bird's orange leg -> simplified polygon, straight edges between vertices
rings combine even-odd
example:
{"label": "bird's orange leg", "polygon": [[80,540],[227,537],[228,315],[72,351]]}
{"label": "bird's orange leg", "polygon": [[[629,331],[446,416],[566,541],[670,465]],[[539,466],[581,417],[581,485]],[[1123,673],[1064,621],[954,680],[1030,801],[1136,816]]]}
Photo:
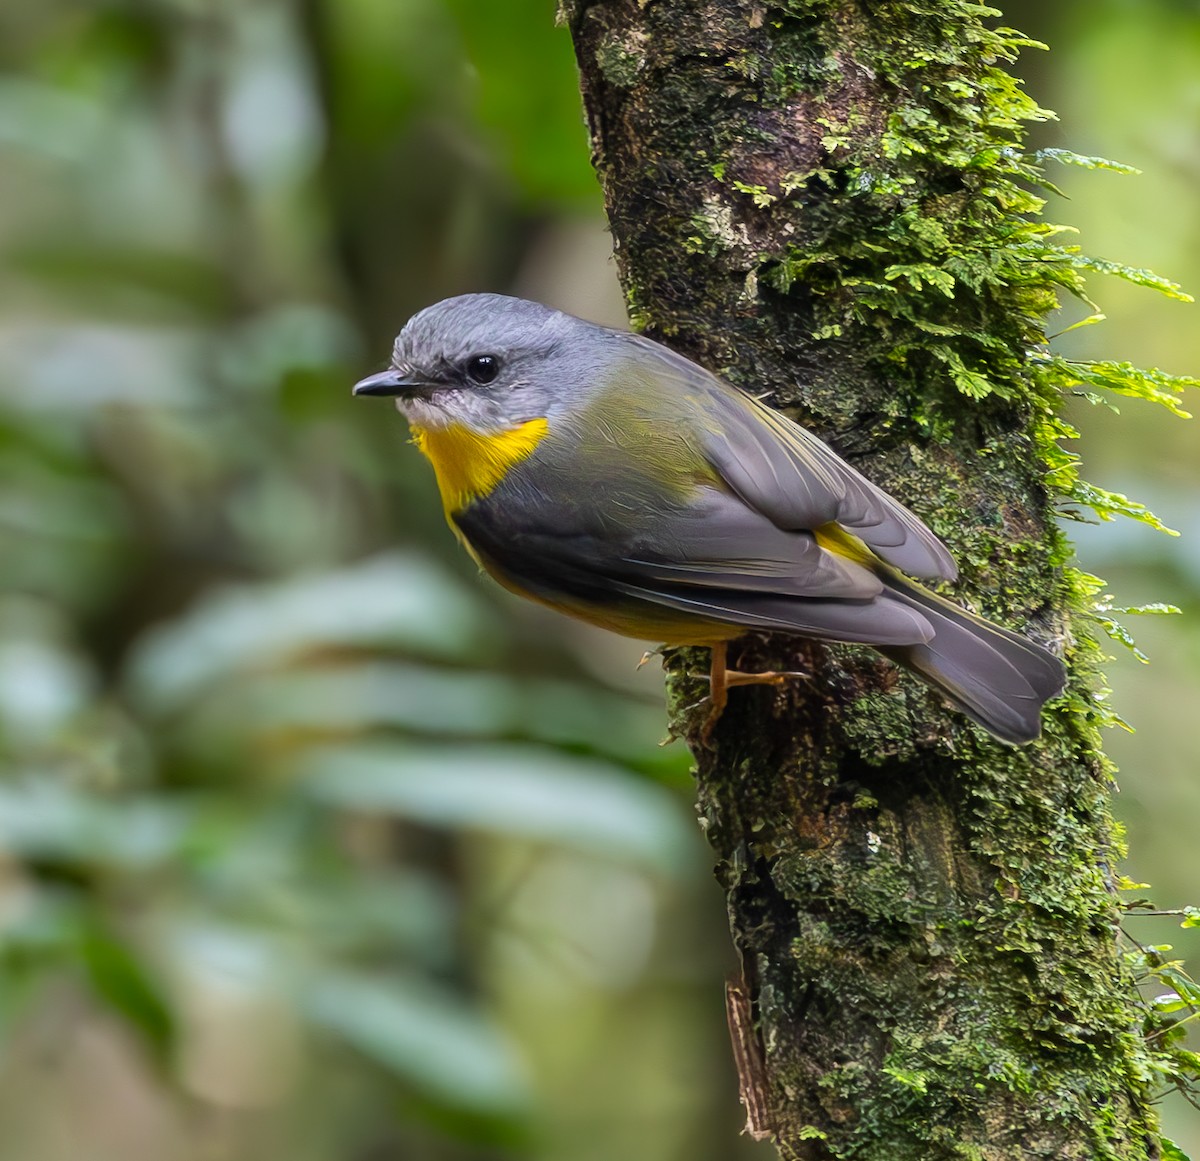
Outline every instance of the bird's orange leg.
{"label": "bird's orange leg", "polygon": [[801,671],[768,671],[757,673],[748,673],[726,668],[727,643],[721,642],[711,646],[709,712],[700,732],[700,741],[708,746],[713,731],[727,704],[729,687],[762,684],[779,686],[794,678],[805,678],[810,675]]}
{"label": "bird's orange leg", "polygon": [[727,704],[728,698],[727,670],[726,666],[727,646],[725,641],[711,645],[709,710],[700,732],[700,741],[705,747],[709,745],[712,733]]}

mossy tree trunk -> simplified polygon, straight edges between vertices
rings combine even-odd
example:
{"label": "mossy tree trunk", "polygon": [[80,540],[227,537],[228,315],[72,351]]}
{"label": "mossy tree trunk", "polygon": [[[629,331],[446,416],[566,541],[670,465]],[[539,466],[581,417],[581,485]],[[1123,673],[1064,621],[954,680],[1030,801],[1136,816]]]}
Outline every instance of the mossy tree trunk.
{"label": "mossy tree trunk", "polygon": [[1042,321],[1070,262],[1046,249],[1021,128],[1041,114],[1004,70],[1020,39],[986,26],[987,10],[960,0],[790,0],[577,0],[562,11],[574,37],[593,144],[631,314],[636,325],[799,418],[926,519],[957,555],[963,573],[955,597],[1067,654],[1075,670],[1070,694],[1047,712],[1043,740],[1019,751],[994,742],[871,651],[749,636],[731,656],[737,667],[805,669],[812,678],[787,690],[737,689],[708,750],[685,706],[704,692],[686,673],[704,659],[678,654],[669,661],[675,720],[697,753],[701,817],[716,852],[744,977],[730,990],[736,1046],[752,1131],[775,1138],[784,1157],[931,1161],[938,1158],[1159,1158],[1149,1094],[1141,1007],[1119,953],[1109,770],[1098,748],[1095,647],[1071,626],[1083,603],[1045,484],[1055,389],[1041,371]]}

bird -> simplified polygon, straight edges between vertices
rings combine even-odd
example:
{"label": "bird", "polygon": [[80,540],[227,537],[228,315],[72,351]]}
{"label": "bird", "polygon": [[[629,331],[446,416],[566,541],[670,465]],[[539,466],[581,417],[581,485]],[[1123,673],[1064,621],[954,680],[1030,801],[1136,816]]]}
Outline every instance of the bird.
{"label": "bird", "polygon": [[394,397],[418,450],[431,462],[449,527],[480,567],[508,591],[624,636],[675,646],[706,646],[712,650],[707,737],[727,702],[729,686],[786,680],[786,673],[740,673],[727,667],[727,644],[750,631],[767,631],[819,641],[867,644],[938,691],[955,707],[1002,742],[1019,745],[1039,737],[1043,705],[1065,688],[1065,666],[1049,649],[957,605],[914,580],[954,581],[958,570],[950,552],[917,515],[873,483],[808,430],[675,351],[639,334],[601,326],[530,300],[488,292],[447,297],[413,315],[395,338],[389,367],[354,384],[353,395]]}

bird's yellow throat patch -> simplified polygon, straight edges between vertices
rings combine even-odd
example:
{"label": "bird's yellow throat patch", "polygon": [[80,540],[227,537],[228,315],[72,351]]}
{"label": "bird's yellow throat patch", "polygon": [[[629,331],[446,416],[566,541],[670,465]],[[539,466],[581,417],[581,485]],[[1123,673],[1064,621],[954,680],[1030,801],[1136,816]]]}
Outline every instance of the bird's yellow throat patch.
{"label": "bird's yellow throat patch", "polygon": [[498,485],[512,468],[529,457],[550,431],[546,418],[536,418],[506,431],[491,433],[481,433],[459,424],[436,428],[412,426],[413,443],[432,463],[447,517],[465,508],[471,501],[485,497]]}

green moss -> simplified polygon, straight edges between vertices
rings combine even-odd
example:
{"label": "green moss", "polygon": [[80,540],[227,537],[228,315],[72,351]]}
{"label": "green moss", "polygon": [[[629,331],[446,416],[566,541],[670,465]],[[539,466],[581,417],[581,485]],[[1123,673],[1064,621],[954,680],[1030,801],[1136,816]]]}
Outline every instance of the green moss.
{"label": "green moss", "polygon": [[609,83],[626,89],[635,84],[645,62],[645,54],[641,39],[635,35],[622,38],[612,37],[604,39],[596,51],[596,61],[603,75]]}
{"label": "green moss", "polygon": [[[916,753],[909,726],[911,719],[908,696],[922,697],[922,688],[914,681],[904,681],[902,690],[867,693],[853,700],[844,711],[842,725],[847,742],[863,755],[863,760],[873,765],[881,765],[899,757],[910,758]],[[879,738],[888,738],[890,744],[883,746],[878,745]]]}
{"label": "green moss", "polygon": [[777,199],[764,185],[752,185],[736,181],[731,183],[733,189],[750,197],[754,205],[760,207],[768,206]]}

